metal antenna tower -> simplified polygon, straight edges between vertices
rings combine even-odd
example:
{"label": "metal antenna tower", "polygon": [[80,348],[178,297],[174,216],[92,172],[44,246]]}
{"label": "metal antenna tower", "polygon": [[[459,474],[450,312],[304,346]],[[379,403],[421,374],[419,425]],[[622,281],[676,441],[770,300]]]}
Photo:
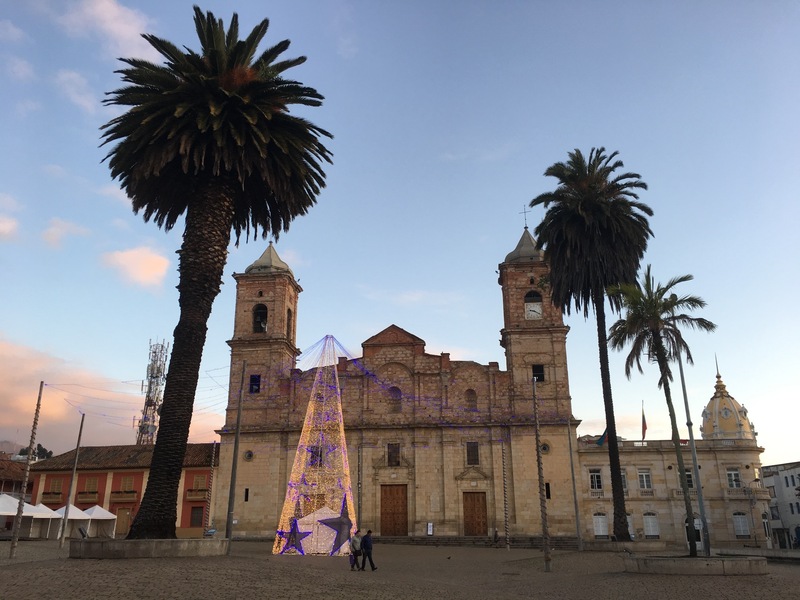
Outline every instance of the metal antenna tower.
{"label": "metal antenna tower", "polygon": [[[147,371],[147,387],[144,406],[142,410],[142,416],[139,420],[136,445],[152,445],[155,441],[162,400],[162,391],[166,376],[165,372],[168,349],[168,344],[163,343],[154,343],[150,341],[149,361]],[[145,383],[143,380],[142,387],[143,392]]]}

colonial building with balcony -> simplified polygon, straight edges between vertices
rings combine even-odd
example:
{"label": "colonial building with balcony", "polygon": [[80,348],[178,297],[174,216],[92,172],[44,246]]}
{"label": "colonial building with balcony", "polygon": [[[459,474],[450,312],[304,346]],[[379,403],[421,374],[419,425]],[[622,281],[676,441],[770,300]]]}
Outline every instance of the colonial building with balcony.
{"label": "colonial building with balcony", "polygon": [[[117,516],[115,536],[124,538],[137,511],[147,484],[153,449],[153,445],[128,445],[124,446],[80,447],[77,469],[70,503],[80,509],[98,505]],[[188,444],[185,456],[179,490],[176,533],[178,537],[201,537],[209,527],[209,519],[213,509],[212,483],[218,462],[217,443]],[[75,458],[75,450],[37,463],[30,468],[33,481],[32,504],[42,503],[54,510],[66,505]]]}

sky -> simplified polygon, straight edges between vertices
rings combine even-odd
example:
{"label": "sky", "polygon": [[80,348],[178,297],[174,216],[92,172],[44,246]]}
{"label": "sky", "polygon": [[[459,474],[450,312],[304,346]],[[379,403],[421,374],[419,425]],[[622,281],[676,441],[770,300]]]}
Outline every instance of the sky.
{"label": "sky", "polygon": [[[450,352],[451,359],[506,363],[498,341],[503,314],[496,267],[517,244],[526,222],[532,231],[544,215],[543,208],[525,209],[532,198],[556,186],[543,172],[573,150],[604,146],[649,185],[639,198],[653,209],[651,242],[641,265],[651,264],[657,282],[688,273],[696,278],[676,291],[700,295],[709,305],[696,313],[718,324],[716,333],[685,333],[696,362],[685,370],[695,438],[719,371],[731,395],[748,408],[767,465],[800,460],[796,446],[798,393],[792,370],[800,363],[798,319],[789,300],[799,296],[798,176],[800,120],[800,5],[795,0],[639,2],[464,0],[457,2],[340,0],[206,1],[200,6],[228,22],[235,9],[244,35],[265,17],[271,19],[265,45],[291,39],[285,58],[307,56],[308,62],[286,73],[326,96],[322,106],[297,112],[333,134],[326,186],[308,215],[298,218],[274,245],[303,286],[297,317],[298,346],[304,350],[330,334],[353,356],[361,356],[361,343],[393,323],[425,340],[428,353]],[[176,251],[181,244],[182,221],[168,234],[137,216],[109,172],[98,129],[120,111],[102,104],[104,95],[120,86],[118,57],[160,58],[139,34],[149,33],[198,50],[191,2],[180,0],[0,0],[0,365],[0,437],[28,446],[40,381],[45,381],[36,441],[59,454],[75,446],[81,414],[86,414],[81,445],[134,444],[151,341],[169,343],[178,317]],[[230,247],[223,288],[213,305],[189,441],[213,441],[226,405],[235,290],[233,277],[261,256],[268,242],[260,238]],[[669,420],[655,365],[625,378],[623,353],[611,351],[611,372],[618,433],[628,440],[640,440],[642,407],[648,422],[647,439],[669,439]],[[570,386],[579,435],[603,433],[604,423],[594,318],[567,315]],[[682,438],[687,436],[681,396],[675,387]]]}

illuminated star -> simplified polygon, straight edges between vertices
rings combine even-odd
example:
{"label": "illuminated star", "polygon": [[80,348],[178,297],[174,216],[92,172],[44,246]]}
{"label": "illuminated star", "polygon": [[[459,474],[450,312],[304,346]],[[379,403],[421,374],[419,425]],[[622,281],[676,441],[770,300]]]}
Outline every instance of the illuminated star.
{"label": "illuminated star", "polygon": [[331,557],[340,549],[342,545],[350,539],[350,531],[353,523],[349,517],[345,494],[343,498],[340,516],[333,518],[319,520],[318,522],[336,531],[336,536],[330,554]]}
{"label": "illuminated star", "polygon": [[277,533],[286,540],[283,548],[279,554],[284,554],[287,550],[294,549],[301,555],[305,555],[302,546],[302,539],[310,535],[313,532],[300,532],[298,528],[298,522],[296,518],[290,518],[290,530],[288,533],[284,531],[278,531]]}

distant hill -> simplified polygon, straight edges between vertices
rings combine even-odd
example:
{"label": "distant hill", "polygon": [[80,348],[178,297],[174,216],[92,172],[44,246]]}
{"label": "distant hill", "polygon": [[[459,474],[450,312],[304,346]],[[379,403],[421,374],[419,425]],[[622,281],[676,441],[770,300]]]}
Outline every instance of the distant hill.
{"label": "distant hill", "polygon": [[23,444],[6,440],[2,440],[0,443],[0,452],[3,452],[11,454],[17,454],[21,448],[25,447]]}

